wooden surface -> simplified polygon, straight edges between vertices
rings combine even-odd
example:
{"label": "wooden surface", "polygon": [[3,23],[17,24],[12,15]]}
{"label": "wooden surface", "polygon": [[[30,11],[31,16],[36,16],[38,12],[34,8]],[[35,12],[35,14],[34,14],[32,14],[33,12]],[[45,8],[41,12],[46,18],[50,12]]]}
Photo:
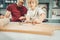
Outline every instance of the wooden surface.
{"label": "wooden surface", "polygon": [[53,34],[55,30],[60,30],[60,25],[56,25],[46,24],[40,24],[32,25],[34,24],[29,24],[23,23],[25,24],[20,24],[17,22],[13,23],[15,22],[12,22],[7,25],[3,27],[0,27],[0,31],[9,32],[18,32],[22,33],[20,32],[25,33],[30,33],[34,34],[38,34],[42,35],[40,34],[45,35],[52,35]]}

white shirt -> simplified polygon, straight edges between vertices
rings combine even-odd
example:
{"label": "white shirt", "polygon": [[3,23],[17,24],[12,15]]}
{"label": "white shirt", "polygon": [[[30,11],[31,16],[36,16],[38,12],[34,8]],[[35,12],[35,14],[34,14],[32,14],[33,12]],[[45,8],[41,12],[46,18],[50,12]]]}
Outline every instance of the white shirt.
{"label": "white shirt", "polygon": [[39,14],[45,13],[41,8],[37,7],[33,10],[32,10],[29,8],[27,12],[27,15],[26,16],[31,18],[35,17],[33,18],[37,18],[41,15]]}

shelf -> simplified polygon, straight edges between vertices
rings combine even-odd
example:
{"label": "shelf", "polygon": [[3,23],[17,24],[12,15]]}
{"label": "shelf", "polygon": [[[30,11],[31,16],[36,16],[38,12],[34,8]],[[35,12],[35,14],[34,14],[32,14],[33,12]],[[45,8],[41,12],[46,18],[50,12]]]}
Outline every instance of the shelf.
{"label": "shelf", "polygon": [[55,7],[52,9],[60,9],[60,7]]}
{"label": "shelf", "polygon": [[[5,9],[9,4],[16,3],[16,0],[0,0],[0,9]],[[1,6],[1,4],[2,4],[2,5]]]}
{"label": "shelf", "polygon": [[16,3],[16,1],[5,1],[5,3]]}
{"label": "shelf", "polygon": [[16,3],[16,0],[5,0],[5,3]]}
{"label": "shelf", "polygon": [[3,4],[0,4],[0,8],[3,8]]}

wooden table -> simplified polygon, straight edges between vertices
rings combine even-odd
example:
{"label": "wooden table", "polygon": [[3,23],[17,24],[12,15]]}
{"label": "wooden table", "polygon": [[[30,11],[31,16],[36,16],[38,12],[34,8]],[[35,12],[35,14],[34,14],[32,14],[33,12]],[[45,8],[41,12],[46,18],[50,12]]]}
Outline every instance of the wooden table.
{"label": "wooden table", "polygon": [[45,35],[52,35],[53,34],[55,30],[60,30],[60,25],[54,25],[42,23],[43,24],[38,24],[34,25],[29,23],[30,24],[24,23],[25,24],[20,24],[17,22],[10,22],[9,24],[3,27],[0,27],[0,33],[1,31],[4,32],[18,32],[22,33],[20,32],[25,33],[30,33],[34,34],[38,34],[42,35],[40,34]]}

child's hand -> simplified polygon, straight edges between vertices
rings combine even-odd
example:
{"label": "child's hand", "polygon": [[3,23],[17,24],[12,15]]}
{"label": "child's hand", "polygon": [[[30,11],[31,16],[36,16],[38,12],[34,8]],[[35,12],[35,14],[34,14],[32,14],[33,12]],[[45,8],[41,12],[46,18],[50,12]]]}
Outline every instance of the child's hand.
{"label": "child's hand", "polygon": [[31,23],[30,17],[26,17],[25,23]]}
{"label": "child's hand", "polygon": [[26,19],[26,18],[22,16],[23,17],[18,18],[21,20]]}
{"label": "child's hand", "polygon": [[42,23],[39,19],[35,19],[35,21],[34,19],[32,23],[34,24],[38,24]]}
{"label": "child's hand", "polygon": [[25,23],[31,23],[31,21],[29,20],[25,20]]}

